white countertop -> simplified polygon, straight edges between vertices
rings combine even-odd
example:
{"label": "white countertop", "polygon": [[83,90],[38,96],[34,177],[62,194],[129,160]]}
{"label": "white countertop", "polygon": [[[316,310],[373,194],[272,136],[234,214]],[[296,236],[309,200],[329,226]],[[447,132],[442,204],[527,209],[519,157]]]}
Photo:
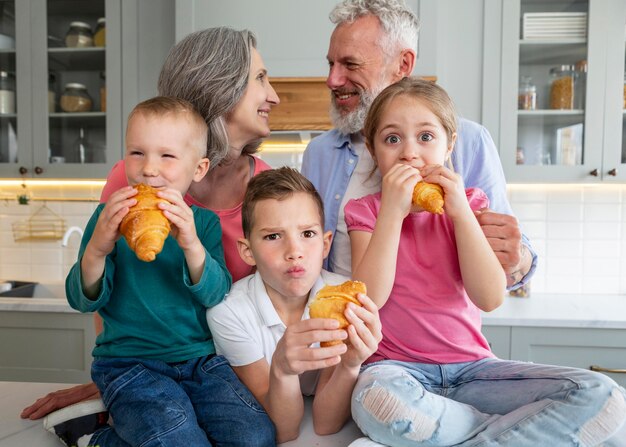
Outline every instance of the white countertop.
{"label": "white countertop", "polygon": [[[511,297],[507,295],[502,305],[494,311],[489,313],[482,313],[483,325],[494,326],[522,326],[592,328],[626,329],[626,295],[610,295],[534,294],[527,298]],[[44,285],[36,298],[0,298],[0,311],[45,312],[78,313],[69,306],[65,298],[59,298],[63,291],[59,289],[60,285]],[[46,290],[54,292],[54,297],[43,296]]]}
{"label": "white countertop", "polygon": [[[43,429],[42,420],[31,421],[21,419],[19,415],[22,409],[47,393],[61,389],[69,388],[72,384],[16,382],[0,382],[0,433],[0,447],[22,447],[26,446],[49,447],[59,447],[63,445],[56,436]],[[315,435],[311,417],[311,398],[305,398],[305,417],[300,429],[300,436],[296,440],[280,444],[279,447],[339,447],[348,446],[354,439],[363,436],[352,420],[337,434],[326,436]]]}
{"label": "white countertop", "polygon": [[79,313],[70,307],[65,297],[65,291],[64,284],[59,284],[38,284],[35,289],[34,297],[30,298],[8,297],[0,297],[0,311],[42,312]]}
{"label": "white countertop", "polygon": [[555,327],[626,329],[626,295],[607,295],[535,294],[528,298],[506,297],[503,304],[497,309],[489,313],[482,313],[483,326],[522,326]]}

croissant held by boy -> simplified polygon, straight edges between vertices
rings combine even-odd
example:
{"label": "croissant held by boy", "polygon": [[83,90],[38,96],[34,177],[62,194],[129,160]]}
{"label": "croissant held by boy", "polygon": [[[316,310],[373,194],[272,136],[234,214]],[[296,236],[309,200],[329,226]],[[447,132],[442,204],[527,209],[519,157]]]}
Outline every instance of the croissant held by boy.
{"label": "croissant held by boy", "polygon": [[125,238],[128,245],[135,253],[140,260],[147,262],[153,261],[162,250],[165,241],[170,232],[170,225],[169,221],[158,207],[158,203],[167,202],[163,199],[156,196],[157,189],[143,183],[137,185],[138,194],[135,196],[137,203],[131,207],[128,213],[123,219],[120,225],[120,232]]}
{"label": "croissant held by boy", "polygon": [[[346,305],[351,302],[358,306],[362,306],[356,295],[360,293],[367,294],[366,286],[363,282],[357,281],[347,281],[339,285],[327,285],[320,289],[316,295],[314,300],[309,307],[309,314],[311,318],[332,318],[336,320],[340,323],[339,329],[346,329],[350,324],[344,315]],[[334,346],[343,342],[340,340],[332,340],[320,342],[321,347]]]}

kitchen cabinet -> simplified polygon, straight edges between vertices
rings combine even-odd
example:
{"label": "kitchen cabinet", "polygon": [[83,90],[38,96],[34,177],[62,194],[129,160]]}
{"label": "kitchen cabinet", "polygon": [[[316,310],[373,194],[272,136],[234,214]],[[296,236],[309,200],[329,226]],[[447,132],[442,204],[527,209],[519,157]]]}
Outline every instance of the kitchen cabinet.
{"label": "kitchen cabinet", "polygon": [[0,380],[7,381],[75,383],[89,383],[92,358],[91,352],[95,344],[95,334],[92,314],[81,314],[73,312],[0,311],[0,339],[4,340],[0,345],[0,356],[3,360],[0,366]]}
{"label": "kitchen cabinet", "polygon": [[[0,68],[15,74],[15,88],[16,108],[15,113],[0,116],[0,177],[83,178],[104,177],[114,162],[120,159],[122,138],[121,75],[121,0],[96,0],[87,2],[80,0],[11,0],[1,2],[2,12],[0,23],[3,32],[15,34],[15,48],[0,50]],[[77,47],[66,44],[66,34],[73,22],[84,22],[92,31],[101,17],[105,19],[106,38],[104,46]],[[78,102],[75,96],[64,95],[67,84],[83,84],[91,101]]]}
{"label": "kitchen cabinet", "polygon": [[589,369],[593,367],[609,376],[622,386],[626,386],[626,330],[610,328],[535,327],[531,326],[494,326],[484,325],[483,332],[495,354],[498,358]]}
{"label": "kitchen cabinet", "polygon": [[[338,2],[334,0],[275,0],[271,2],[259,2],[255,0],[235,0],[228,2],[208,2],[204,0],[176,0],[176,41],[180,40],[189,33],[217,26],[228,26],[238,29],[248,29],[254,32],[258,39],[259,50],[268,69],[270,79],[275,76],[286,77],[325,77],[328,72],[328,64],[326,58],[330,37],[334,28],[328,17],[330,12]],[[407,5],[417,13],[418,9],[418,0],[407,0]]]}
{"label": "kitchen cabinet", "polygon": [[[487,128],[495,128],[503,166],[508,182],[626,182],[626,110],[624,97],[626,1],[620,0],[485,0],[485,26],[484,59],[485,85],[499,85],[499,93],[484,92],[483,109],[500,112],[484,114]],[[523,88],[529,84],[535,86],[536,104],[533,108]],[[494,37],[501,35],[501,46],[496,45]]]}

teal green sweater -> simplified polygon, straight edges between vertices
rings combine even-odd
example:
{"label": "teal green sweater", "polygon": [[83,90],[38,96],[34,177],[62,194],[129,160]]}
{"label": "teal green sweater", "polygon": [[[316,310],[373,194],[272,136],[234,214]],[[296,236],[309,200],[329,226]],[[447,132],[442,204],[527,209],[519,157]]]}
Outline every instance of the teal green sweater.
{"label": "teal green sweater", "polygon": [[134,357],[161,360],[167,362],[180,362],[214,353],[215,349],[205,316],[206,308],[211,307],[222,301],[233,281],[225,266],[219,219],[213,212],[192,206],[198,236],[206,250],[206,261],[201,280],[192,286],[183,252],[171,235],[166,239],[163,250],[153,262],[143,262],[131,251],[123,237],[118,240],[114,249],[107,257],[99,296],[93,301],[83,295],[80,264],[85,248],[93,233],[95,225],[104,205],[100,205],[91,217],[82,240],[77,262],[72,268],[66,280],[66,292],[70,306],[82,312],[99,312],[104,321],[104,330],[97,338],[93,357]]}

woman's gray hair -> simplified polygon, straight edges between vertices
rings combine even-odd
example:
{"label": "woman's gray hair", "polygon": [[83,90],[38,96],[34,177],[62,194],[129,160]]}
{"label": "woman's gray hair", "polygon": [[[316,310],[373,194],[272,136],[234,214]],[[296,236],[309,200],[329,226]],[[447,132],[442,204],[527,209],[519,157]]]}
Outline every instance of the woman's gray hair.
{"label": "woman's gray hair", "polygon": [[329,16],[332,23],[336,25],[353,22],[361,16],[372,15],[378,18],[385,34],[381,44],[383,51],[389,56],[399,49],[409,48],[417,53],[417,47],[419,31],[419,20],[412,10],[408,8],[403,0],[345,0],[332,10]]}
{"label": "woman's gray hair", "polygon": [[[241,99],[246,89],[249,77],[252,48],[256,48],[256,38],[253,33],[247,30],[238,31],[227,27],[216,27],[189,34],[171,49],[161,70],[158,82],[158,93],[162,96],[171,96],[184,99],[192,103],[207,123],[208,129],[207,156],[211,162],[211,169],[227,158],[229,150],[229,141],[225,123],[225,117]],[[245,153],[254,153],[259,144],[244,148]]]}

